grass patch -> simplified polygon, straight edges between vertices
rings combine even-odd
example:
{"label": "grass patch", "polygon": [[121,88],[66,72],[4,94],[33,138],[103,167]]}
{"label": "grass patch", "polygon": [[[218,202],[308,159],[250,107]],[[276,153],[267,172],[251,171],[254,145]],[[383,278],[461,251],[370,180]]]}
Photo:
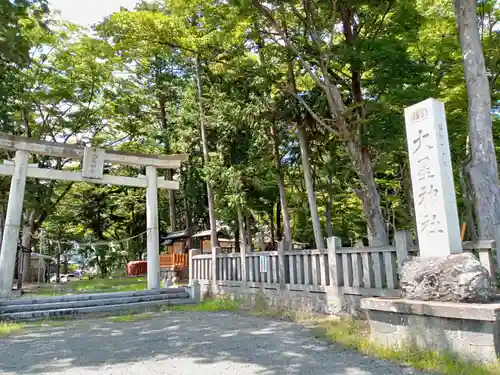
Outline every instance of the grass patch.
{"label": "grass patch", "polygon": [[153,314],[151,313],[141,313],[133,314],[135,313],[130,313],[126,315],[124,315],[112,316],[108,318],[109,321],[114,322],[132,322],[136,321],[149,320],[153,318]]}
{"label": "grass patch", "polygon": [[68,323],[68,321],[72,321],[72,319],[66,318],[67,319],[50,320],[46,320],[38,322],[30,323],[27,324],[27,327],[57,327],[66,326]]}
{"label": "grass patch", "polygon": [[354,350],[370,356],[410,366],[417,369],[430,371],[445,375],[500,375],[500,365],[481,365],[460,360],[448,354],[442,354],[431,351],[423,351],[410,346],[391,349],[381,347],[371,343],[369,339],[370,331],[367,322],[350,318],[329,317],[314,315],[307,312],[293,312],[285,307],[279,308],[273,308],[269,306],[266,299],[261,296],[257,296],[250,309],[245,309],[242,301],[225,298],[203,300],[199,305],[174,306],[171,310],[186,311],[214,312],[221,311],[244,311],[254,316],[277,318],[296,322],[308,326],[315,337],[327,339],[328,341],[336,343],[347,349]]}
{"label": "grass patch", "polygon": [[28,297],[33,296],[52,296],[72,294],[97,293],[132,291],[145,290],[147,287],[147,279],[144,277],[115,277],[111,278],[95,278],[90,280],[86,278],[83,279],[60,284],[54,283],[44,285],[30,293],[26,294]]}
{"label": "grass patch", "polygon": [[21,324],[8,322],[0,322],[0,337],[3,336],[8,336],[22,331],[24,327]]}
{"label": "grass patch", "polygon": [[241,310],[241,302],[237,300],[233,300],[228,298],[218,298],[216,299],[206,299],[202,300],[200,304],[182,305],[174,305],[165,307],[165,310],[170,311],[182,311],[205,312],[223,312],[221,311],[237,312]]}
{"label": "grass patch", "polygon": [[132,291],[143,290],[147,288],[147,282],[146,278],[140,277],[142,278],[124,278],[102,279],[82,280],[68,283],[76,293],[84,293],[106,291]]}
{"label": "grass patch", "polygon": [[[59,317],[55,317],[50,319],[46,319],[37,321],[32,321],[16,323],[6,322],[0,322],[0,336],[2,336],[2,328],[6,327],[5,330],[6,331],[10,330],[13,334],[14,333],[22,331],[26,329],[44,327],[55,327],[66,326],[70,321],[74,321],[76,319],[72,316],[63,316]],[[8,331],[6,334],[10,334]]]}
{"label": "grass patch", "polygon": [[440,354],[433,351],[425,351],[416,349],[410,346],[391,349],[392,348],[384,348],[370,343],[369,336],[369,328],[365,322],[345,318],[341,319],[327,319],[323,318],[317,320],[315,325],[312,329],[312,333],[317,337],[322,337],[339,344],[347,348],[358,351],[371,356],[395,362],[407,364],[417,369],[433,371],[446,375],[496,375],[500,374],[500,364],[490,366],[466,362],[458,359],[448,354]]}

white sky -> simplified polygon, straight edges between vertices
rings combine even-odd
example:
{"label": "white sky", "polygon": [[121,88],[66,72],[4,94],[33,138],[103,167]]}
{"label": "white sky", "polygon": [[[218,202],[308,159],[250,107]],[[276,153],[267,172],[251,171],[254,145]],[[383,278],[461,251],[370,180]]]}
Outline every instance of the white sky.
{"label": "white sky", "polygon": [[114,12],[119,10],[121,6],[131,9],[134,7],[139,0],[49,0],[51,10],[58,10],[62,12],[62,18],[73,23],[88,27],[100,21],[105,17]]}

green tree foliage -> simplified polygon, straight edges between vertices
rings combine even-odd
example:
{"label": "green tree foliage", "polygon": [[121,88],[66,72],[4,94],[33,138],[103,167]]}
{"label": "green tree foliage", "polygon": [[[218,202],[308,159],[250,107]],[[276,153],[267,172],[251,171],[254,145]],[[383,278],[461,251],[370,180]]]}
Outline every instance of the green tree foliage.
{"label": "green tree foliage", "polygon": [[29,52],[32,45],[30,38],[25,35],[27,31],[43,27],[46,15],[48,11],[46,0],[0,0],[0,128],[4,131],[9,131],[9,119],[13,112],[16,100],[15,98],[22,90],[22,81],[19,76],[20,70],[29,65]]}
{"label": "green tree foliage", "polygon": [[[172,195],[160,192],[160,221],[162,234],[178,229],[210,229],[206,182],[212,185],[217,218],[230,226],[238,239],[252,231],[252,242],[259,248],[259,233],[278,240],[284,236],[278,177],[282,173],[294,240],[314,245],[314,233],[297,130],[301,125],[306,133],[313,187],[323,234],[340,236],[346,245],[369,241],[368,231],[383,229],[380,241],[391,240],[395,229],[414,229],[414,214],[402,108],[430,97],[445,101],[461,220],[467,220],[467,194],[462,194],[460,172],[467,161],[467,97],[452,0],[401,0],[395,1],[341,0],[335,2],[286,0],[261,2],[256,0],[213,1],[173,0],[143,2],[133,10],[123,9],[105,18],[91,33],[75,25],[58,24],[37,14],[44,6],[39,3],[16,9],[10,1],[6,36],[25,40],[17,55],[1,54],[3,60],[16,61],[15,78],[1,80],[1,107],[10,133],[69,143],[77,142],[145,153],[188,153],[189,161],[167,178],[180,179],[181,188]],[[50,236],[81,241],[114,241],[139,234],[145,229],[144,191],[139,189],[30,181],[26,209],[37,212],[34,231],[43,224]],[[489,0],[478,5],[480,30],[494,105],[499,106],[499,9]],[[103,271],[124,260],[141,258],[145,246],[138,242],[116,254],[107,247],[91,250]],[[39,165],[78,169],[78,163],[38,157]],[[109,173],[132,176],[145,172],[141,168],[107,166]],[[204,159],[200,126],[203,117],[206,124],[208,160]],[[203,96],[198,97],[196,79],[198,65]],[[494,109],[493,122],[498,125],[498,108]],[[499,138],[498,126],[494,126],[494,137]],[[379,211],[381,222],[373,222]],[[278,166],[273,154],[278,149]],[[169,206],[175,204],[174,217]]]}

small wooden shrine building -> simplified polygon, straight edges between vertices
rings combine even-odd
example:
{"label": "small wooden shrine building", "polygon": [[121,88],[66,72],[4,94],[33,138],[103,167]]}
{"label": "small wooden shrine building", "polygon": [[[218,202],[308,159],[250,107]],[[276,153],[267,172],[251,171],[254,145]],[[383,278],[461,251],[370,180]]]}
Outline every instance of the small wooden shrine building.
{"label": "small wooden shrine building", "polygon": [[190,236],[187,230],[179,231],[173,232],[166,236],[164,240],[161,244],[161,251],[169,254],[178,253],[184,253],[189,241]]}
{"label": "small wooden shrine building", "polygon": [[[193,241],[193,248],[201,249],[201,253],[211,253],[212,245],[210,235],[211,237],[211,230],[209,229],[194,234],[192,237]],[[218,242],[217,246],[221,249],[222,252],[233,252],[235,248],[235,240],[231,238],[231,236],[228,229],[222,227],[217,229]]]}

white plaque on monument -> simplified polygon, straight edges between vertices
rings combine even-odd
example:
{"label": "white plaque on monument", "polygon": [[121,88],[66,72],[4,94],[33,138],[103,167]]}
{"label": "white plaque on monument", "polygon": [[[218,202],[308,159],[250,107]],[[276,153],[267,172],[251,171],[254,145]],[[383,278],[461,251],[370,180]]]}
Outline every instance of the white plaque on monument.
{"label": "white plaque on monument", "polygon": [[431,98],[405,109],[405,118],[408,149],[410,164],[420,253],[420,257],[444,256],[462,251],[458,215],[452,169],[444,104]]}
{"label": "white plaque on monument", "polygon": [[82,173],[82,177],[92,179],[101,179],[103,176],[104,162],[104,158],[105,150],[97,148],[98,149],[93,149],[90,147],[85,147],[84,152],[83,164]]}

